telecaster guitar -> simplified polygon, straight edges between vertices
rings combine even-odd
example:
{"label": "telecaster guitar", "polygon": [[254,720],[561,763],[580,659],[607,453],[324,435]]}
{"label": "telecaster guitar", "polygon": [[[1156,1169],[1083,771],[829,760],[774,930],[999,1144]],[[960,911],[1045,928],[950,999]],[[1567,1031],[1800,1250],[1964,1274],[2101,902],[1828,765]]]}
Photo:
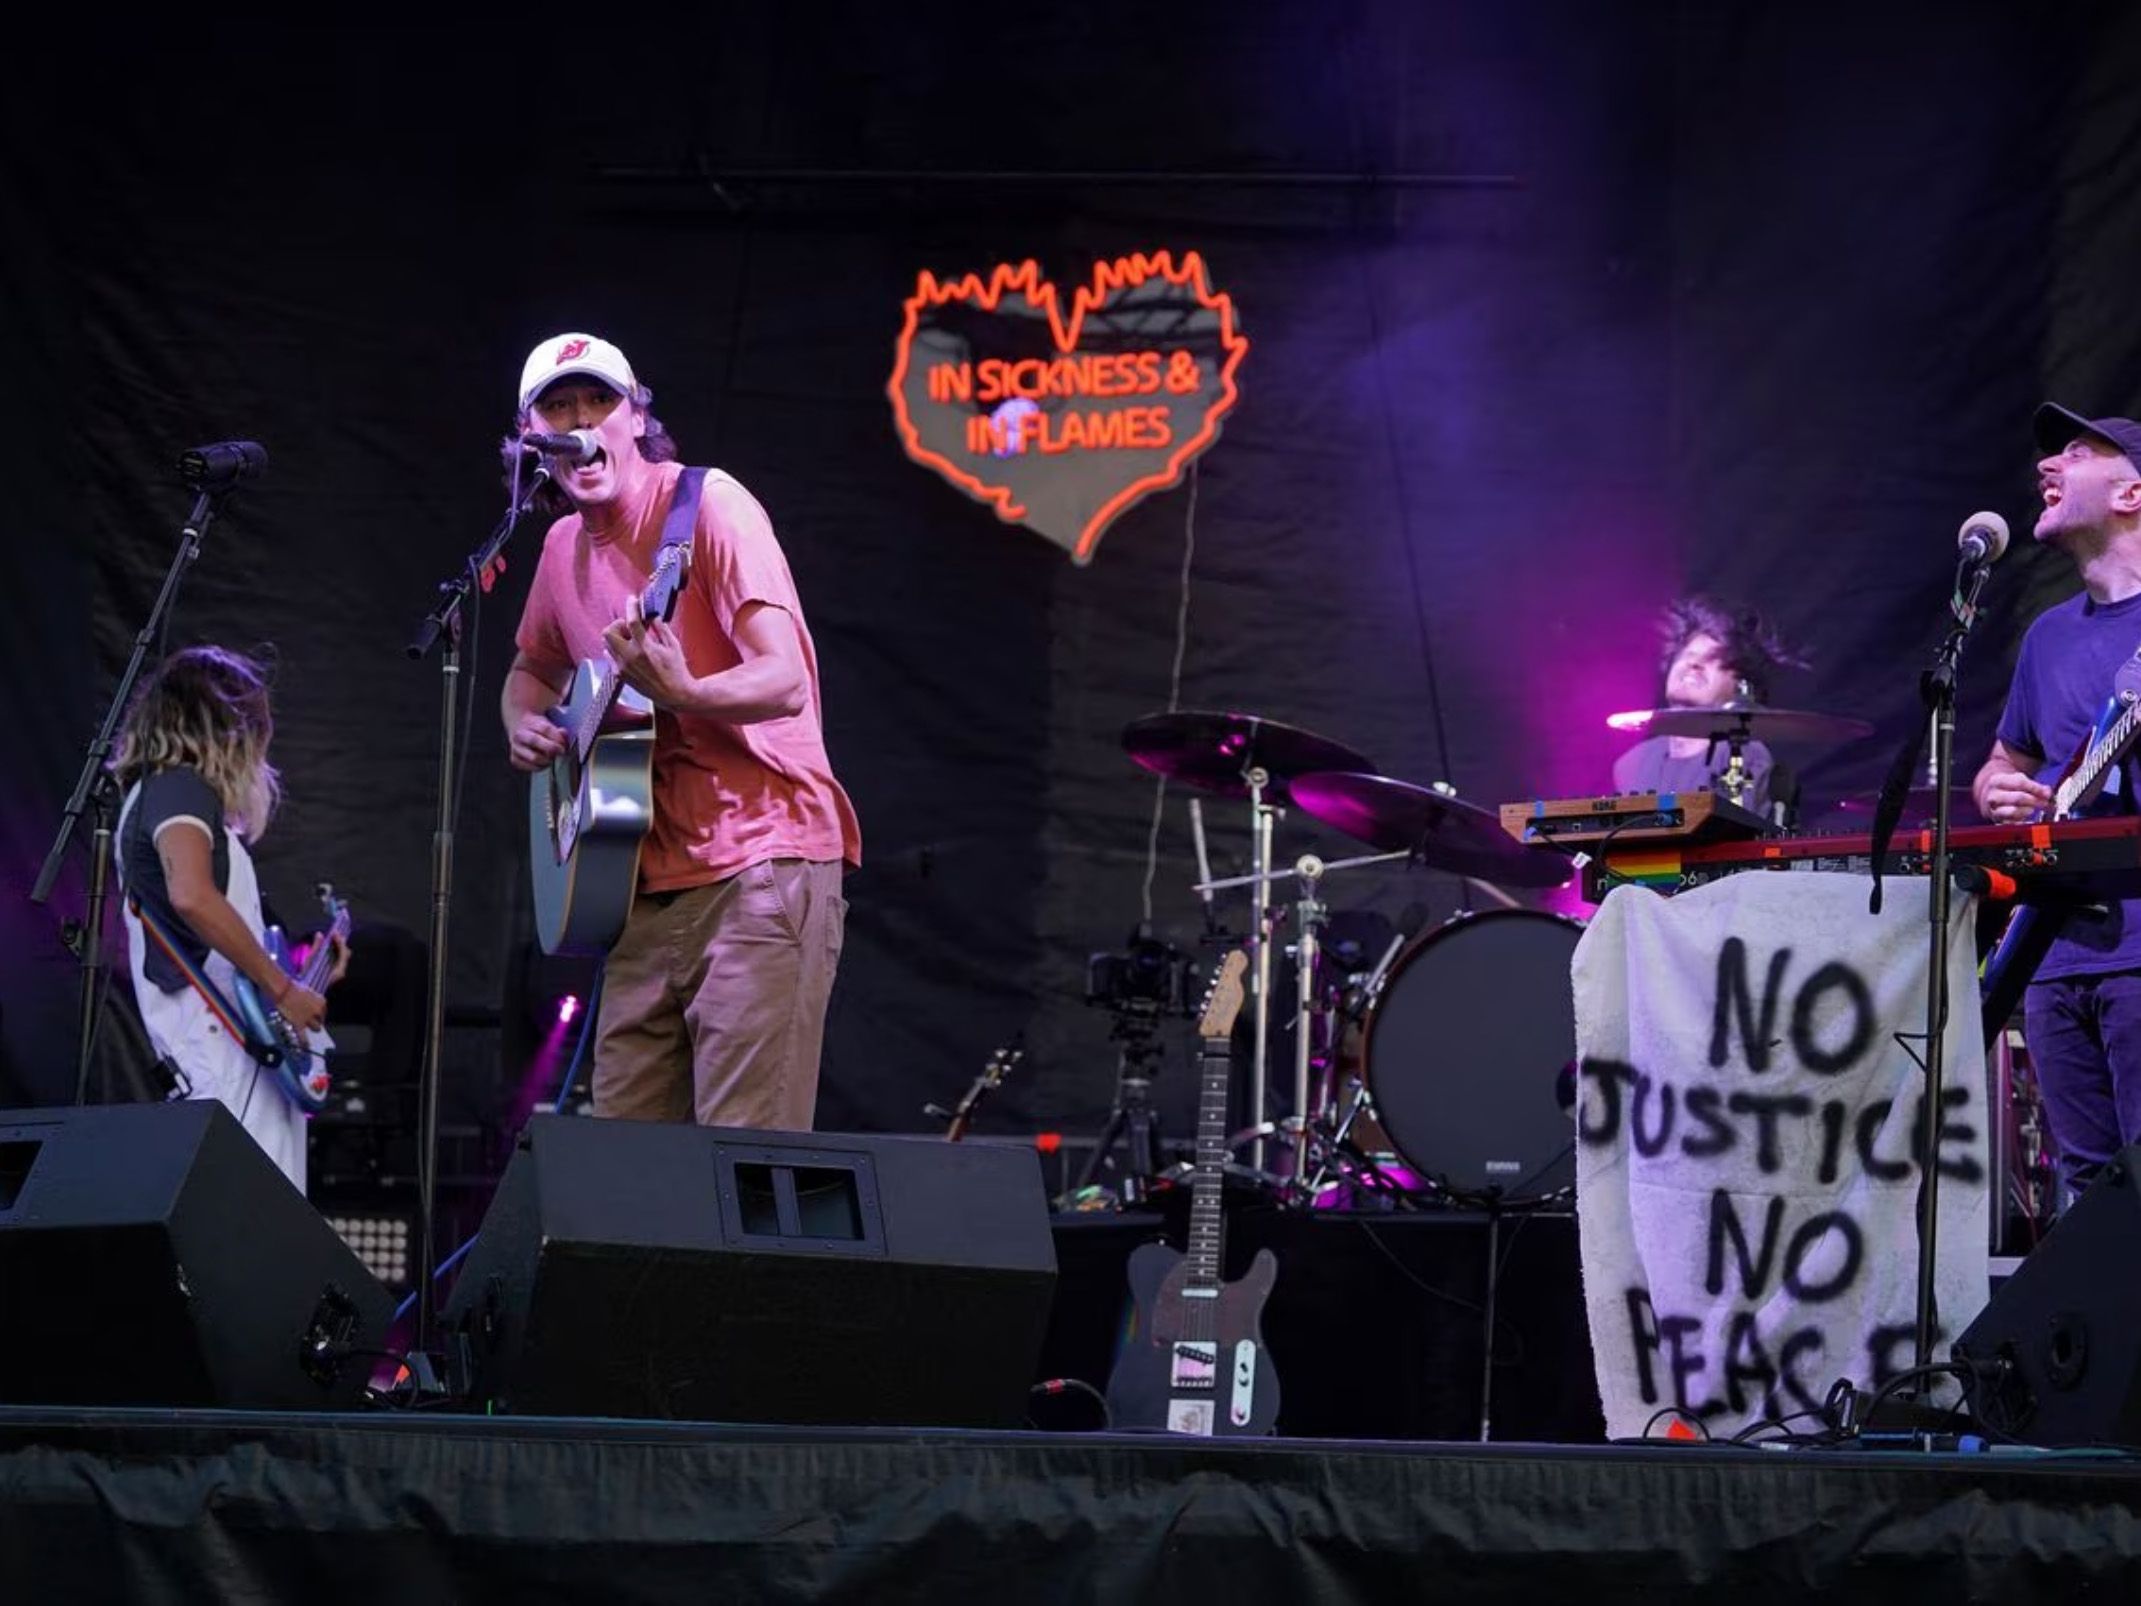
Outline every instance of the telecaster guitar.
{"label": "telecaster guitar", "polygon": [[1276,1261],[1270,1249],[1259,1250],[1245,1277],[1231,1284],[1223,1282],[1223,1174],[1233,1025],[1242,1003],[1246,954],[1236,949],[1221,963],[1200,1018],[1200,1104],[1187,1255],[1157,1243],[1142,1246],[1129,1257],[1128,1276],[1135,1312],[1132,1335],[1110,1378],[1106,1396],[1114,1424],[1206,1436],[1257,1436],[1272,1432],[1280,1406],[1279,1383],[1260,1333],[1261,1314],[1275,1281]]}
{"label": "telecaster guitar", "polygon": [[[548,714],[566,735],[567,747],[551,765],[531,776],[529,825],[532,889],[538,937],[546,954],[599,955],[607,951],[622,930],[636,891],[641,848],[652,818],[652,712],[644,700],[626,690],[615,665],[606,654],[579,662],[565,700]],[[670,621],[691,566],[690,546],[662,545],[640,600],[645,619]]]}
{"label": "telecaster guitar", "polygon": [[[323,1108],[331,1090],[331,1079],[325,1068],[324,1056],[314,1051],[305,1037],[276,1011],[243,973],[236,975],[232,1000],[250,1037],[281,1049],[276,1083],[285,1096],[309,1114]],[[352,924],[346,901],[336,897],[330,884],[322,883],[316,889],[331,920],[300,967],[292,962],[289,946],[281,928],[268,928],[262,945],[297,985],[322,993],[335,962],[337,946],[347,942]]]}

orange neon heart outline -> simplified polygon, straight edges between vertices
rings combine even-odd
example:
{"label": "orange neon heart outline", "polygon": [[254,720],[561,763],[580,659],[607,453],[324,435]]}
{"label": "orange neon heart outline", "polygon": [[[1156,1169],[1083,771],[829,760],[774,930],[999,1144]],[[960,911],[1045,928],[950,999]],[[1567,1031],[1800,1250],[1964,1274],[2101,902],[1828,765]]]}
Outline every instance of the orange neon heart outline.
{"label": "orange neon heart outline", "polygon": [[1218,374],[1221,387],[1197,433],[1170,452],[1164,468],[1134,481],[1102,505],[1080,533],[1070,555],[1075,563],[1087,563],[1110,522],[1136,499],[1179,482],[1185,465],[1214,440],[1221,420],[1239,400],[1234,375],[1249,345],[1236,328],[1232,297],[1211,289],[1204,261],[1198,251],[1185,252],[1178,266],[1171,251],[1132,254],[1095,265],[1090,286],[1076,289],[1067,321],[1062,315],[1055,282],[1043,280],[1037,260],[997,266],[985,282],[977,273],[942,281],[927,269],[918,274],[916,293],[904,302],[904,322],[897,341],[895,366],[888,387],[904,448],[912,460],[933,468],[976,499],[990,504],[1005,522],[1019,522],[1028,510],[1014,501],[1011,487],[990,484],[921,444],[919,430],[908,409],[904,392],[914,338],[923,311],[963,299],[985,311],[995,311],[1006,293],[1017,290],[1046,315],[1059,353],[1074,354],[1085,317],[1117,292],[1160,278],[1188,289],[1199,303],[1218,313],[1220,347],[1225,356]]}

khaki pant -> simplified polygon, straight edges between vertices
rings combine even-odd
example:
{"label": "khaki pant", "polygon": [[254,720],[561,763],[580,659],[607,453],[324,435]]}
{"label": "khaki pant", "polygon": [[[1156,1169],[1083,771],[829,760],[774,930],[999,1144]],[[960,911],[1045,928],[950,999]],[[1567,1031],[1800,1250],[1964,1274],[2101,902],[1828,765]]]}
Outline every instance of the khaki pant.
{"label": "khaki pant", "polygon": [[804,1131],[813,1125],[825,1016],[844,936],[843,864],[781,859],[750,866],[727,880],[674,893],[639,895],[605,967],[596,1042],[593,1096],[597,1116]]}

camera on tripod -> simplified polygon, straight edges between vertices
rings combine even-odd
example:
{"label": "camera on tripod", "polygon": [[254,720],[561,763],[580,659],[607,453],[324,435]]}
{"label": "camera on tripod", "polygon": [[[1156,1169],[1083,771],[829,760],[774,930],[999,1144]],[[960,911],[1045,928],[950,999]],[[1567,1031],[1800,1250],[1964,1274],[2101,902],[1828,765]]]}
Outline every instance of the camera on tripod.
{"label": "camera on tripod", "polygon": [[1186,1014],[1194,991],[1194,964],[1175,947],[1134,929],[1124,951],[1091,954],[1088,963],[1086,1003],[1111,1009],[1119,1016],[1150,1018]]}

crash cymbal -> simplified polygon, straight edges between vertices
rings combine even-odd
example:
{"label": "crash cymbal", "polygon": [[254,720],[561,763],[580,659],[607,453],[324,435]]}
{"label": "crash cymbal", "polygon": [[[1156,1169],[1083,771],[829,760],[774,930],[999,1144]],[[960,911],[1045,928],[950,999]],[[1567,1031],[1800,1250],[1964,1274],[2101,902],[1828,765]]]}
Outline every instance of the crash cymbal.
{"label": "crash cymbal", "polygon": [[1805,711],[1747,705],[1735,707],[1673,707],[1613,714],[1606,721],[1613,728],[1645,735],[1750,740],[1774,744],[1797,742],[1837,742],[1872,734],[1873,726],[1864,720]]}
{"label": "crash cymbal", "polygon": [[1249,793],[1244,773],[1253,766],[1263,768],[1271,778],[1264,794],[1269,801],[1285,801],[1292,778],[1315,771],[1366,771],[1375,767],[1368,758],[1340,744],[1300,728],[1246,713],[1185,711],[1149,715],[1132,722],[1123,732],[1123,746],[1139,765],[1200,790],[1243,798]]}
{"label": "crash cymbal", "polygon": [[1521,844],[1506,833],[1497,815],[1438,790],[1371,773],[1325,772],[1297,776],[1291,786],[1294,804],[1320,821],[1384,852],[1411,851],[1428,867],[1507,886],[1541,888],[1562,885],[1573,873],[1569,859],[1549,848]]}

